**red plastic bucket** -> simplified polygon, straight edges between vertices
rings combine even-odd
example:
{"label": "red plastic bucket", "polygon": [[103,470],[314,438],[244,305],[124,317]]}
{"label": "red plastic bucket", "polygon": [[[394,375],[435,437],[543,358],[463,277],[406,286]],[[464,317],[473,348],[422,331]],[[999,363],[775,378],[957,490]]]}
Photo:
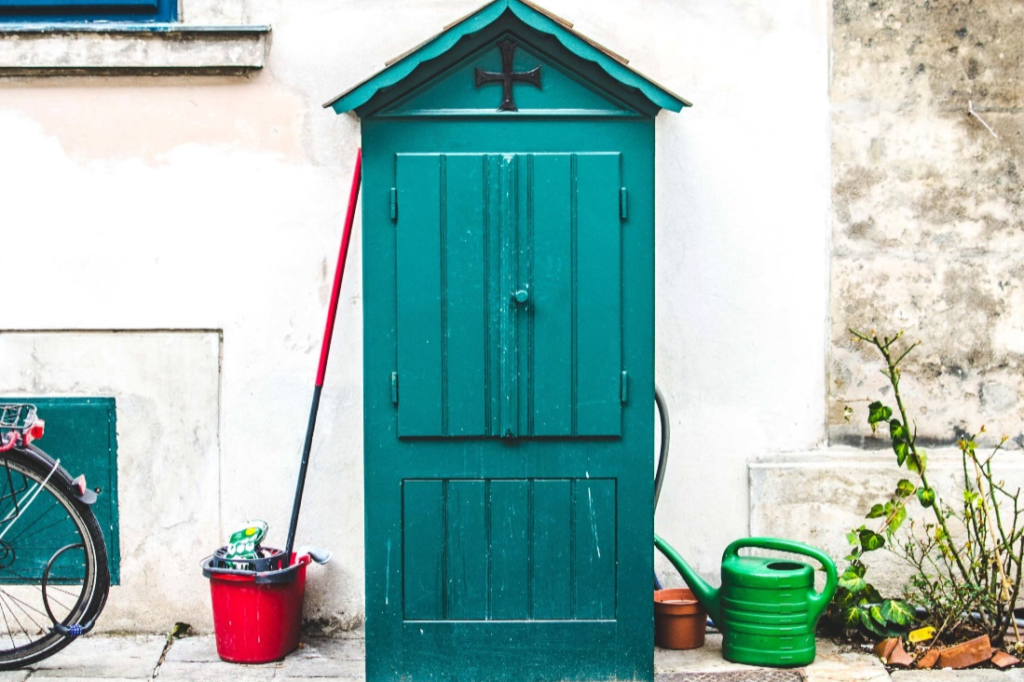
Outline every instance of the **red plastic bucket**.
{"label": "red plastic bucket", "polygon": [[299,643],[306,570],[310,557],[303,555],[291,566],[277,570],[259,571],[246,571],[218,567],[217,557],[209,557],[203,564],[204,575],[210,579],[217,652],[222,660],[239,663],[264,663],[280,660],[298,648]]}

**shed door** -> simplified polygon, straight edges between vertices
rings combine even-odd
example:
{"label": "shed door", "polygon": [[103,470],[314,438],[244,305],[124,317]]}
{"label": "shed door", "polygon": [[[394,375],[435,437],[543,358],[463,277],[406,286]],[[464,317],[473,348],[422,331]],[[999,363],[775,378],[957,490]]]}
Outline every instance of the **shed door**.
{"label": "shed door", "polygon": [[397,381],[399,436],[620,436],[621,427],[621,334],[620,155],[616,153],[571,154],[397,154]]}

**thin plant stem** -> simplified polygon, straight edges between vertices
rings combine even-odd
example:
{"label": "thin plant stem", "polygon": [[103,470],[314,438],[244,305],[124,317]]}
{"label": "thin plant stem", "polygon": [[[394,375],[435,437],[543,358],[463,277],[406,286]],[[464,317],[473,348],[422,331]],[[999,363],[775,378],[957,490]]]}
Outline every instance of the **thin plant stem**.
{"label": "thin plant stem", "polygon": [[[918,466],[918,474],[925,488],[931,490],[925,470],[924,461],[919,454],[916,447],[916,434],[911,434],[909,430],[909,421],[899,388],[899,374],[898,363],[893,362],[889,347],[903,335],[901,330],[894,338],[883,343],[875,337],[867,340],[878,348],[887,364],[888,376],[893,389],[895,402],[902,418],[902,423],[907,433],[907,441],[910,452]],[[939,511],[939,503],[932,504],[934,514],[947,538],[951,538],[945,516]],[[950,539],[949,545],[961,574],[965,576],[969,574],[959,554],[955,549],[955,546]],[[899,357],[901,361],[909,351],[918,346],[920,342],[916,342]]]}
{"label": "thin plant stem", "polygon": [[[1000,583],[999,596],[999,603],[1005,603],[1009,598],[1009,582],[1005,574],[1003,567],[1003,563],[996,536],[995,523],[993,523],[991,518],[994,514],[989,513],[988,504],[983,490],[980,490],[982,496],[983,508],[988,520],[987,524],[992,538],[993,546],[993,551],[995,555],[995,566],[998,570]],[[972,453],[972,458],[976,472],[977,485],[982,488],[982,473],[976,458]],[[1011,619],[1014,629],[1015,636],[1020,640],[1020,634],[1015,619]],[[1010,609],[1012,612],[1012,604]]]}
{"label": "thin plant stem", "polygon": [[[900,487],[891,498],[876,535],[884,531],[890,540],[889,548],[902,548],[902,556],[916,571],[908,598],[917,595],[936,617],[942,619],[936,641],[945,633],[955,636],[981,629],[991,635],[996,643],[1001,642],[1011,624],[1018,643],[1022,639],[1013,614],[1024,576],[1024,517],[1019,488],[1013,494],[993,474],[993,461],[1007,439],[1001,440],[987,457],[978,458],[973,436],[960,442],[965,492],[961,512],[943,503],[930,483],[924,452],[917,447],[917,425],[910,420],[900,388],[901,365],[920,342],[896,349],[904,332],[879,338],[872,330],[870,335],[851,330],[853,336],[874,346],[884,359],[885,369],[881,372],[893,389],[893,397],[900,421],[890,420],[891,436],[899,463],[918,476],[917,496],[925,507],[931,507],[936,524],[926,524],[923,539],[916,534],[914,522],[910,521],[910,538],[905,544],[893,535],[906,516],[906,506],[910,497]],[[872,405],[871,428],[890,419],[892,410],[878,403]],[[956,540],[950,525],[953,521],[966,536],[962,543]],[[871,549],[855,550],[856,563],[863,568],[862,553]],[[976,622],[962,616],[976,610],[980,616]],[[1012,515],[1007,513],[1007,501],[1012,502]]]}

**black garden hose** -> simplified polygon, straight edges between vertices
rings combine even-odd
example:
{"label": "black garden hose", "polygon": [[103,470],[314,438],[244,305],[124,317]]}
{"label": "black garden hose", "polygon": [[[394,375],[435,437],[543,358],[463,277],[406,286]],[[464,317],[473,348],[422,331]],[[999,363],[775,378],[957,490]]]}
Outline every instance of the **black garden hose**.
{"label": "black garden hose", "polygon": [[655,389],[655,401],[658,412],[661,432],[659,457],[654,484],[654,508],[656,512],[664,479],[668,456],[670,440],[670,427],[668,409],[663,395],[656,384]]}
{"label": "black garden hose", "polygon": [[[654,483],[654,511],[656,511],[664,479],[668,455],[670,439],[670,427],[667,407],[663,395],[656,384],[655,389],[655,402],[658,412],[660,427],[660,443],[658,463]],[[663,589],[655,571],[654,578],[654,585],[656,590]]]}

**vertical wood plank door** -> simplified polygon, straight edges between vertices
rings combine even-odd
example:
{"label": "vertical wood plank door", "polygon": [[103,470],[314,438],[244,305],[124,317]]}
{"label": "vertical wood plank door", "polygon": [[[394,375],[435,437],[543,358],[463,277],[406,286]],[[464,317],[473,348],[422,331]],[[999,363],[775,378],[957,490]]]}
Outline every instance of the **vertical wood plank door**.
{"label": "vertical wood plank door", "polygon": [[[628,156],[654,139],[648,120],[630,124],[581,123],[570,135],[547,139],[537,152],[525,147],[535,124],[524,122],[509,151],[501,151],[500,122],[463,126],[453,151],[437,151],[430,140],[450,122],[409,130],[396,123],[369,123],[364,192],[366,590],[367,682],[553,682],[565,680],[651,680],[653,676],[652,536],[653,418],[653,161],[645,155]],[[645,188],[625,212],[620,200],[631,181]]]}
{"label": "vertical wood plank door", "polygon": [[479,155],[457,154],[398,154],[397,161],[398,204],[397,235],[397,372],[401,395],[398,405],[399,437],[457,437],[461,436],[530,437],[619,436],[621,428],[621,271],[619,199],[619,153]]}

